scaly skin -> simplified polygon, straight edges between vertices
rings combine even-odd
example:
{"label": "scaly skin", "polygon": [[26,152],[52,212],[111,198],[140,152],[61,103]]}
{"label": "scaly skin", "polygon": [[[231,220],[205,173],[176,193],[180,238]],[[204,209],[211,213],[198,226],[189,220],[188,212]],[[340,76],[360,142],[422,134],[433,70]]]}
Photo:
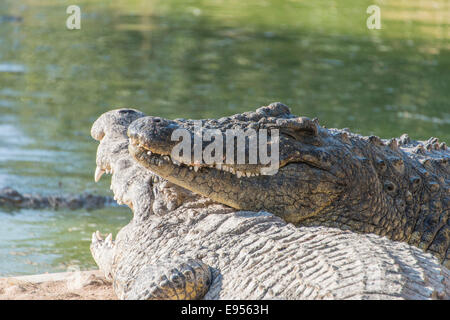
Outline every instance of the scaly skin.
{"label": "scaly skin", "polygon": [[20,194],[17,190],[6,187],[0,190],[0,207],[8,209],[40,209],[49,208],[54,210],[63,209],[68,209],[72,210],[83,209],[91,210],[98,209],[108,206],[112,206],[116,205],[115,201],[110,197],[90,194],[72,195],[48,195],[26,194]]}
{"label": "scaly skin", "polygon": [[449,266],[450,221],[448,220],[450,204],[450,153],[445,143],[439,143],[435,137],[425,142],[411,141],[406,134],[398,139],[383,140],[375,136],[366,137],[337,129],[327,129],[319,125],[318,121],[292,115],[288,107],[279,102],[257,110],[224,118],[202,120],[202,127],[219,130],[226,142],[225,129],[279,129],[280,168],[275,175],[259,175],[263,165],[237,165],[195,164],[192,155],[186,159],[174,159],[170,157],[172,149],[179,141],[171,141],[171,134],[176,129],[185,128],[194,136],[194,120],[168,120],[157,117],[141,117],[131,124],[127,132],[131,142],[129,148],[130,152],[138,162],[158,175],[177,185],[236,209],[255,211],[263,210],[276,214],[288,222],[301,225],[337,227],[363,233],[373,233],[417,246],[436,255],[444,265]]}
{"label": "scaly skin", "polygon": [[129,143],[126,130],[132,122],[145,115],[135,110],[121,109],[104,113],[94,124],[91,132],[93,137],[98,140],[96,180],[106,170],[112,173],[111,186],[116,198],[132,208],[134,215],[130,223],[119,232],[115,241],[110,234],[105,240],[98,232],[93,235],[91,251],[100,268],[113,283],[117,297],[124,299],[362,299],[428,299],[439,298],[448,299],[450,294],[449,271],[430,254],[407,244],[370,234],[360,234],[328,227],[297,227],[270,213],[239,211],[189,191],[158,176],[135,161],[128,151]]}

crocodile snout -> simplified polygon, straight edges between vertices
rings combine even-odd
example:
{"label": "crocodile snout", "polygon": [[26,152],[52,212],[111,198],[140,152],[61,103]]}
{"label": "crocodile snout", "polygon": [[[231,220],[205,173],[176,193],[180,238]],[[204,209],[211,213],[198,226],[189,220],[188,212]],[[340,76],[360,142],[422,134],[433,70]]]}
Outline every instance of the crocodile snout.
{"label": "crocodile snout", "polygon": [[155,153],[162,155],[169,155],[178,141],[171,141],[172,133],[180,127],[175,121],[164,119],[159,117],[147,116],[136,120],[129,125],[127,134],[132,144],[137,145]]}

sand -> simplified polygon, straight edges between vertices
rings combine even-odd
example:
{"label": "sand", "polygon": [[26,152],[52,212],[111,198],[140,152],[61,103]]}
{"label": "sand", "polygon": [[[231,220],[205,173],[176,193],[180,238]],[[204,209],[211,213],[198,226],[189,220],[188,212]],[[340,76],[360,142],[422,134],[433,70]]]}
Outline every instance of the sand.
{"label": "sand", "polygon": [[0,300],[113,300],[117,299],[113,291],[112,284],[106,280],[100,271],[96,270],[90,271],[70,272],[36,275],[4,278],[0,278]]}

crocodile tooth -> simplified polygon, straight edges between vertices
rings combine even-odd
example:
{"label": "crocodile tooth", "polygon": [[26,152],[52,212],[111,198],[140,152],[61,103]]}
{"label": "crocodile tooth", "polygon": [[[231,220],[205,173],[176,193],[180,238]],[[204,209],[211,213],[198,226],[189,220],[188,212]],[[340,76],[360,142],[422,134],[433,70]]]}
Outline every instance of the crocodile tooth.
{"label": "crocodile tooth", "polygon": [[105,170],[104,170],[97,166],[95,171],[94,178],[95,182],[98,182],[103,174],[105,173]]}
{"label": "crocodile tooth", "polygon": [[96,235],[95,231],[94,233],[93,231],[92,238],[92,243],[96,243],[98,241]]}
{"label": "crocodile tooth", "polygon": [[112,244],[112,235],[111,233],[109,234],[108,235],[105,240],[105,243],[113,245]]}
{"label": "crocodile tooth", "polygon": [[147,151],[147,155],[151,156],[152,154],[152,152],[151,151]]}
{"label": "crocodile tooth", "polygon": [[169,161],[170,159],[168,156],[164,156],[163,158],[164,160]]}
{"label": "crocodile tooth", "polygon": [[193,167],[191,166],[189,166],[189,170],[193,170]]}
{"label": "crocodile tooth", "polygon": [[222,164],[218,163],[216,164],[215,165],[216,169],[217,169],[221,170],[222,168]]}
{"label": "crocodile tooth", "polygon": [[98,241],[99,240],[100,242],[100,240],[104,240],[103,239],[101,236],[99,231],[97,230],[95,233],[95,235]]}
{"label": "crocodile tooth", "polygon": [[237,171],[236,174],[238,178],[241,178],[242,174],[242,172],[241,171]]}
{"label": "crocodile tooth", "polygon": [[194,170],[196,173],[199,169],[199,167],[197,166],[196,167],[195,165]]}
{"label": "crocodile tooth", "polygon": [[247,172],[246,175],[247,177],[251,177],[251,173],[249,172]]}

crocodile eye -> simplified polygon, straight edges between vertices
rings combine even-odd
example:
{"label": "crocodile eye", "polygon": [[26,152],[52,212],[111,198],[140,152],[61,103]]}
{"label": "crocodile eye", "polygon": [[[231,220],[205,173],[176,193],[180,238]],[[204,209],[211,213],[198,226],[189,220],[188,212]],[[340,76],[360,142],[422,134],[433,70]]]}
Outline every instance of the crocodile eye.
{"label": "crocodile eye", "polygon": [[321,146],[322,142],[319,136],[317,123],[315,121],[305,117],[297,117],[299,118],[281,119],[277,119],[275,126],[278,130],[279,128],[280,133],[289,138],[304,143],[317,146]]}
{"label": "crocodile eye", "polygon": [[283,119],[277,119],[276,124],[280,129],[284,133],[288,133],[292,136],[296,137],[300,135],[301,136],[309,135],[310,136],[317,136],[318,132],[317,122],[305,117],[297,117],[299,118]]}
{"label": "crocodile eye", "polygon": [[289,130],[283,130],[282,128],[281,132],[285,135],[292,139],[297,140],[298,140],[298,137],[291,132],[287,131]]}

